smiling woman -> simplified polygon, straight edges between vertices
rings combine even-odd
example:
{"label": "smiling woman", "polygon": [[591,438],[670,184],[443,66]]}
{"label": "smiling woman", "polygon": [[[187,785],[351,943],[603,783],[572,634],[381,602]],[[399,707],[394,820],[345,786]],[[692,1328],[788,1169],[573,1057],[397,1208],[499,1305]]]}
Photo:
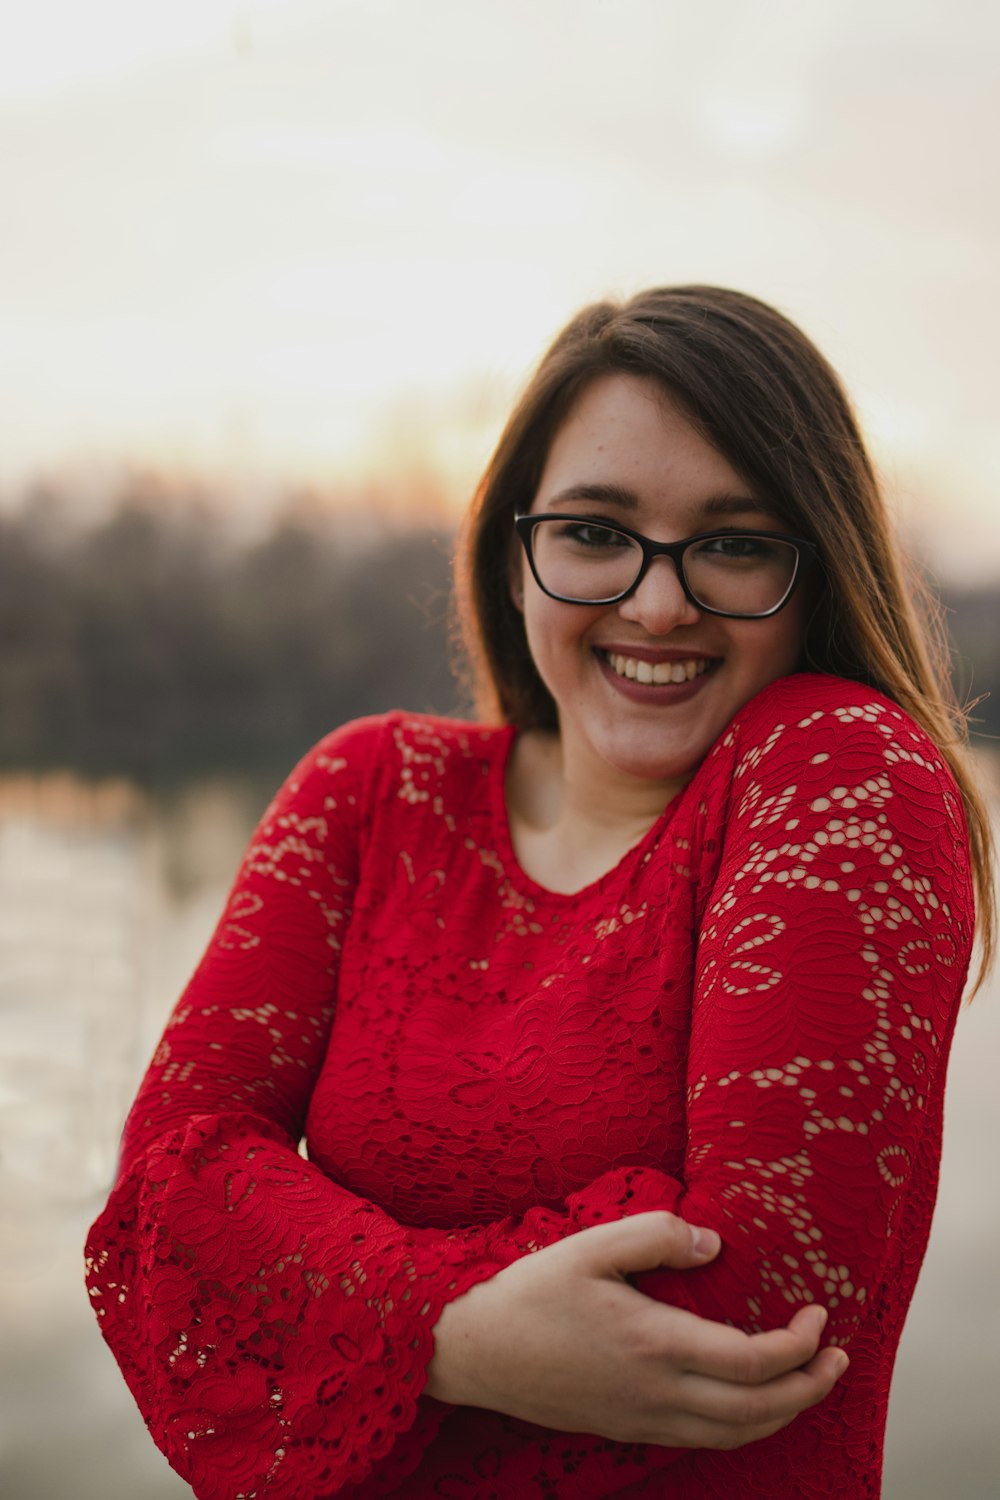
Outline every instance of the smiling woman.
{"label": "smiling woman", "polygon": [[934,668],[903,578],[862,441],[836,378],[802,334],[760,302],[715,288],[685,286],[586,309],[554,343],[503,434],[471,515],[459,577],[484,716],[477,724],[396,713],[345,725],[307,754],[261,819],[214,937],[162,1040],[127,1123],[118,1184],[89,1241],[89,1283],[96,1312],[156,1440],[200,1498],[356,1496],[684,1495],[687,1500],[877,1496],[892,1361],[927,1239],[936,1186],[947,1056],[972,944],[975,884],[985,959],[993,934],[988,827],[963,755],[958,712]]}

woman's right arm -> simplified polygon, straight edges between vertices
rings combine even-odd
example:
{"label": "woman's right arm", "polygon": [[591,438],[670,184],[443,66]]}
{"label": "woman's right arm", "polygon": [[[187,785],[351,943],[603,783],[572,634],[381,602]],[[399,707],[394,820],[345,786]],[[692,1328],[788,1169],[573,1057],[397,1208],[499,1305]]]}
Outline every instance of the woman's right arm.
{"label": "woman's right arm", "polygon": [[631,1285],[628,1277],[654,1269],[693,1270],[708,1263],[719,1250],[719,1236],[707,1228],[697,1232],[674,1214],[654,1211],[591,1227],[519,1259],[447,1305],[434,1329],[436,1350],[426,1390],[444,1401],[493,1409],[557,1430],[594,1433],[619,1441],[681,1448],[730,1449],[775,1433],[806,1408],[824,1399],[849,1363],[845,1353],[832,1348],[816,1352],[827,1316],[818,1305],[799,1310],[786,1327],[753,1336],[651,1299]]}
{"label": "woman's right arm", "polygon": [[[225,1500],[242,1491],[289,1497],[330,1492],[365,1477],[387,1455],[416,1463],[444,1411],[417,1401],[433,1350],[432,1327],[447,1301],[500,1268],[477,1240],[402,1227],[379,1209],[343,1189],[297,1152],[309,1100],[326,1052],[341,943],[348,926],[366,836],[372,777],[385,741],[381,723],[351,725],[320,744],[293,773],[258,825],[208,950],[166,1028],[126,1124],[117,1184],[88,1238],[88,1283],[94,1311],[157,1444],[202,1500]],[[412,1437],[396,1453],[398,1436],[412,1428]]]}

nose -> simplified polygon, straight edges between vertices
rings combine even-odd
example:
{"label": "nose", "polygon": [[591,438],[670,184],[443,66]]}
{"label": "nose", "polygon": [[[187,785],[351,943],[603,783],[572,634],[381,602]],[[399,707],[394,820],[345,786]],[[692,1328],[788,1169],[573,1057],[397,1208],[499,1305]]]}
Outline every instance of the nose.
{"label": "nose", "polygon": [[664,635],[679,626],[694,624],[701,618],[701,611],[689,600],[684,591],[675,564],[671,558],[661,556],[653,559],[635,592],[618,606],[621,618],[641,625],[649,635]]}

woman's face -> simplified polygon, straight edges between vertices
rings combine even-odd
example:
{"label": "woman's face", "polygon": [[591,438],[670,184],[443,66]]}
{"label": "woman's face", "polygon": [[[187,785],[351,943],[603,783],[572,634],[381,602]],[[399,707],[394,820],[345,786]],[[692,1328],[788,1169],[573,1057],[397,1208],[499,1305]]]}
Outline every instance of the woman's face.
{"label": "woman's face", "polygon": [[[766,684],[797,669],[801,655],[805,602],[800,588],[781,612],[767,619],[733,620],[707,614],[686,599],[671,559],[655,558],[635,594],[618,605],[585,605],[557,602],[540,591],[522,555],[516,583],[532,657],[557,706],[566,774],[607,779],[608,772],[665,784],[670,792],[686,781],[739,709]],[[652,378],[612,374],[597,379],[584,390],[553,441],[531,509],[532,513],[573,513],[624,524],[656,541],[673,541],[726,527],[786,531],[781,518],[696,430]],[[682,665],[686,680],[661,684],[636,681],[650,672],[629,663]]]}

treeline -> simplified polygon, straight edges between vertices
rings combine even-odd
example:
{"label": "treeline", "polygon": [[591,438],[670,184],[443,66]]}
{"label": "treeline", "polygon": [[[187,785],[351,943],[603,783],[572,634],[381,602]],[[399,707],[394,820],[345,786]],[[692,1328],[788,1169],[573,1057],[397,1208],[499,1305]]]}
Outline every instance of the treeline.
{"label": "treeline", "polygon": [[446,529],[393,529],[364,514],[353,521],[314,509],[294,508],[277,518],[268,534],[251,545],[239,545],[216,513],[194,506],[159,506],[144,498],[125,497],[106,521],[87,529],[74,529],[51,502],[0,518],[0,767],[70,767],[87,774],[124,773],[152,783],[225,767],[280,774],[323,733],[351,717],[392,707],[451,713],[463,706],[449,664],[450,555],[453,541]]}
{"label": "treeline", "polygon": [[[469,712],[452,672],[449,633],[452,537],[447,528],[389,526],[375,517],[299,505],[280,512],[266,535],[251,545],[239,545],[217,512],[192,504],[165,503],[142,493],[124,496],[105,520],[86,529],[72,523],[71,512],[50,499],[0,517],[0,768],[70,767],[87,774],[124,773],[152,783],[217,769],[241,769],[279,775],[319,736],[347,718],[396,706],[436,712]],[[946,590],[943,599],[956,653],[956,679],[965,698],[991,693],[975,710],[977,734],[1000,740],[1000,591],[999,587],[972,591]]]}
{"label": "treeline", "polygon": [[1000,752],[1000,585],[975,589],[941,588],[939,593],[953,650],[954,680],[961,704],[970,708],[970,724],[973,740]]}

